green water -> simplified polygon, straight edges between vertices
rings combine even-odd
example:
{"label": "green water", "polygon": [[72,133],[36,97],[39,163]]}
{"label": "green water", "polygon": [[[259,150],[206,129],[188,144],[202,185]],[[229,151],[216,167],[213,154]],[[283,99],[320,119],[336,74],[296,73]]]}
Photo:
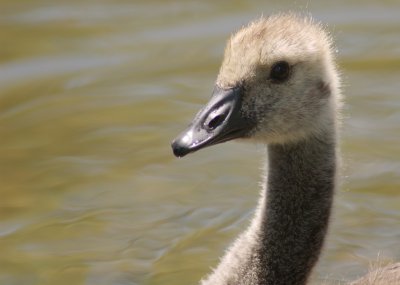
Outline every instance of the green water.
{"label": "green water", "polygon": [[273,4],[262,1],[56,1],[0,0],[0,284],[12,285],[83,284],[194,284],[215,265],[226,247],[247,224],[257,200],[261,147],[231,142],[207,149],[180,160],[173,157],[169,144],[210,96],[221,59],[225,42],[230,33],[251,19],[278,11],[291,10],[309,12],[329,26],[336,40],[345,96],[342,142],[343,167],[341,188],[337,193],[332,227],[322,256],[314,274],[314,282],[350,280],[367,271],[372,261],[400,260],[400,3],[396,1],[277,1]]}

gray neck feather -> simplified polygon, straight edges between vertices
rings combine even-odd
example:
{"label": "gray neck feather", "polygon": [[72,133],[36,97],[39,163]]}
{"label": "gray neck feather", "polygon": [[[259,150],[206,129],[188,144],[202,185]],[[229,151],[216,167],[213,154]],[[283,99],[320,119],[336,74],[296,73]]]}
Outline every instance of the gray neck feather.
{"label": "gray neck feather", "polygon": [[257,211],[250,227],[242,233],[228,251],[212,274],[202,281],[202,285],[228,285],[301,285],[306,283],[312,269],[318,258],[328,226],[335,183],[336,161],[335,134],[334,130],[327,131],[317,137],[312,137],[294,143],[268,145],[268,163],[269,167],[266,185]]}
{"label": "gray neck feather", "polygon": [[327,132],[322,136],[309,138],[299,142],[282,145],[272,145],[268,146],[269,169],[268,174],[266,199],[261,202],[265,204],[260,206],[260,212],[259,230],[260,246],[256,250],[260,260],[260,265],[257,271],[259,284],[305,284],[310,273],[319,255],[328,226],[335,183],[336,162],[334,134]]}

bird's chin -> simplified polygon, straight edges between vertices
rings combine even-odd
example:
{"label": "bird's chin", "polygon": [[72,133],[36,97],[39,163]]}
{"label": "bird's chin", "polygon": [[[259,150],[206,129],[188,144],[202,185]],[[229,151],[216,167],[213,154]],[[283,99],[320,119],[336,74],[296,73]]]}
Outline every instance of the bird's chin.
{"label": "bird's chin", "polygon": [[257,144],[286,144],[289,142],[294,142],[303,140],[308,135],[304,132],[300,131],[294,132],[296,131],[286,133],[272,132],[265,132],[255,131],[251,133],[246,137],[240,139],[238,140],[243,140],[253,142]]}

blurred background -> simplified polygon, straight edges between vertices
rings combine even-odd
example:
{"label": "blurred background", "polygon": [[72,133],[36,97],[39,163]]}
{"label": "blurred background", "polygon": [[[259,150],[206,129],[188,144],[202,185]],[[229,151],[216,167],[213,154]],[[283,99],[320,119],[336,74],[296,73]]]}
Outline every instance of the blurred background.
{"label": "blurred background", "polygon": [[194,284],[215,265],[227,246],[248,224],[258,197],[262,148],[233,142],[207,149],[183,159],[175,159],[170,149],[170,142],[189,122],[195,113],[210,96],[222,57],[225,42],[231,33],[252,19],[279,11],[296,11],[312,14],[316,19],[326,23],[335,38],[345,97],[345,104],[342,137],[342,185],[337,193],[332,227],[322,256],[313,276],[313,284],[351,280],[366,272],[372,264],[400,259],[400,2],[396,0],[375,1],[249,1],[160,1],[94,0],[90,1],[0,0],[0,284],[14,285],[87,284],[105,285],[140,284]]}

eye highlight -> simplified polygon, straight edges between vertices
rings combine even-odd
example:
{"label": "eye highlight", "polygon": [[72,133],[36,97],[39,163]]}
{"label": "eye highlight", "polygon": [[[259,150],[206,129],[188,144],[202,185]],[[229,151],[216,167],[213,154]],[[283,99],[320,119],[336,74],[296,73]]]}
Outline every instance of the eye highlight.
{"label": "eye highlight", "polygon": [[285,61],[278,61],[272,66],[270,74],[270,78],[275,81],[280,83],[281,82],[285,81],[289,77],[290,73],[290,65]]}

